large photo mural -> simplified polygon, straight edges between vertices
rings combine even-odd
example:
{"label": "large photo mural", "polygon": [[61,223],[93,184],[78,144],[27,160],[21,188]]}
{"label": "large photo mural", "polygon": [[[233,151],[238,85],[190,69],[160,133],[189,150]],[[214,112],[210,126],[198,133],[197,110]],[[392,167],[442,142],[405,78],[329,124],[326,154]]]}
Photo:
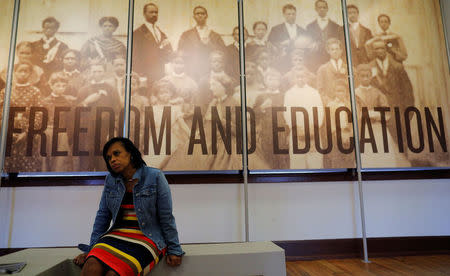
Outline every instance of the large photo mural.
{"label": "large photo mural", "polygon": [[[148,165],[171,171],[210,170],[241,170],[242,166],[241,88],[246,91],[247,124],[249,163],[250,170],[274,170],[340,168],[355,168],[355,148],[341,2],[333,0],[301,1],[244,1],[245,87],[241,87],[240,72],[238,13],[236,1],[196,0],[145,1],[136,0],[134,14],[131,86],[130,137],[140,149]],[[123,135],[127,52],[128,1],[21,0],[4,169],[8,172],[75,171],[105,171],[101,147],[110,137]],[[448,147],[450,81],[439,4],[437,0],[381,1],[348,1],[349,28],[363,168],[399,167],[431,167],[450,166]],[[13,1],[4,0],[0,44],[0,84],[2,104],[3,100],[13,5]]]}

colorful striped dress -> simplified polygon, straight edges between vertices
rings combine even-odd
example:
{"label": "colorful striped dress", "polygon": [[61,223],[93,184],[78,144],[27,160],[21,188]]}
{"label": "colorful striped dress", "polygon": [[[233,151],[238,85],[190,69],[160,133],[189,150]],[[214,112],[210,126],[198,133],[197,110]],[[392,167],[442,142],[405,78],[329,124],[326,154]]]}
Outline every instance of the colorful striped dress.
{"label": "colorful striped dress", "polygon": [[142,232],[139,227],[134,206],[132,192],[126,192],[123,200],[115,223],[111,231],[101,237],[88,254],[88,258],[92,256],[96,258],[105,264],[121,276],[136,275],[146,275],[159,261],[166,254],[166,249],[160,251],[152,240],[146,237]]}

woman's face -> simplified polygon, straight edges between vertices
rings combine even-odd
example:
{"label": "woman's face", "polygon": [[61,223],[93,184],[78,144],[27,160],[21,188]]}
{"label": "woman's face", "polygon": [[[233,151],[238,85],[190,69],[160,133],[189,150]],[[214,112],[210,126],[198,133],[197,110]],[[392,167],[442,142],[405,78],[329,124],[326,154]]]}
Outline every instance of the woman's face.
{"label": "woman's face", "polygon": [[109,37],[115,32],[116,28],[111,22],[107,21],[105,21],[102,26],[102,32],[104,36]]}
{"label": "woman's face", "polygon": [[255,27],[254,32],[255,36],[260,40],[262,40],[265,36],[267,32],[267,28],[263,24],[259,24]]}
{"label": "woman's face", "polygon": [[57,95],[64,95],[68,85],[67,82],[59,81],[49,85],[53,93],[55,93]]}
{"label": "woman's face", "polygon": [[107,156],[107,161],[113,171],[118,174],[122,174],[128,170],[133,169],[133,167],[131,163],[131,155],[123,146],[121,142],[116,142],[111,145],[108,150],[107,153],[106,158]]}
{"label": "woman's face", "polygon": [[69,52],[64,56],[63,60],[63,64],[66,69],[71,69],[75,68],[76,64],[76,57],[74,53],[73,52]]}
{"label": "woman's face", "polygon": [[32,56],[32,52],[31,48],[26,46],[19,47],[17,55],[20,62],[28,61],[28,62],[30,61]]}
{"label": "woman's face", "polygon": [[54,36],[58,29],[58,27],[56,23],[54,22],[46,22],[45,24],[44,22],[42,33],[48,38],[50,38]]}
{"label": "woman's face", "polygon": [[23,84],[27,83],[29,78],[31,74],[31,69],[29,65],[23,64],[16,68],[15,75],[15,81],[18,83]]}
{"label": "woman's face", "polygon": [[383,16],[381,17],[380,17],[378,22],[380,27],[383,31],[385,31],[389,28],[390,24],[390,20],[387,17]]}

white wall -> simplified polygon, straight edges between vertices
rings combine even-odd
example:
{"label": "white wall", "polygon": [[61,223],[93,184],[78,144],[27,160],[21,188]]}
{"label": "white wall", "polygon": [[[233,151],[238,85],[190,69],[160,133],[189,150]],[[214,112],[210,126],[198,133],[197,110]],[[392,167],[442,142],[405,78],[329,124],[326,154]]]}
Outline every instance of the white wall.
{"label": "white wall", "polygon": [[[357,198],[357,187],[355,183],[347,182],[320,182],[316,183],[287,183],[249,184],[250,240],[292,240],[349,238],[360,237],[359,205]],[[11,247],[73,246],[81,242],[88,242],[102,187],[98,186],[88,187],[42,187],[4,188],[0,189],[0,248],[8,247],[8,239],[10,214],[13,213]],[[373,181],[364,183],[367,231],[368,237],[428,236],[450,235],[450,221],[447,216],[450,209],[450,180],[434,180]],[[244,241],[245,237],[244,231],[243,198],[242,184],[204,184],[200,185],[171,185],[175,213],[182,243],[220,242]]]}

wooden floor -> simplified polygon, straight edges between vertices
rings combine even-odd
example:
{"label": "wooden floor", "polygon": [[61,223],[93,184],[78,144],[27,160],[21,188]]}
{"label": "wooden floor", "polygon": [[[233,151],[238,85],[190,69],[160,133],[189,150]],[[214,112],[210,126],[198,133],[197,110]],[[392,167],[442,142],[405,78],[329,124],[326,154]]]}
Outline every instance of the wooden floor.
{"label": "wooden floor", "polygon": [[286,262],[287,268],[287,276],[324,276],[331,275],[335,276],[354,275],[362,276],[369,275],[371,276],[376,275],[418,275],[422,276],[435,275],[450,275],[450,255],[433,255],[431,256],[414,256],[400,257],[378,258],[368,258],[372,262],[367,264],[358,259],[348,259],[326,260],[306,261]]}

